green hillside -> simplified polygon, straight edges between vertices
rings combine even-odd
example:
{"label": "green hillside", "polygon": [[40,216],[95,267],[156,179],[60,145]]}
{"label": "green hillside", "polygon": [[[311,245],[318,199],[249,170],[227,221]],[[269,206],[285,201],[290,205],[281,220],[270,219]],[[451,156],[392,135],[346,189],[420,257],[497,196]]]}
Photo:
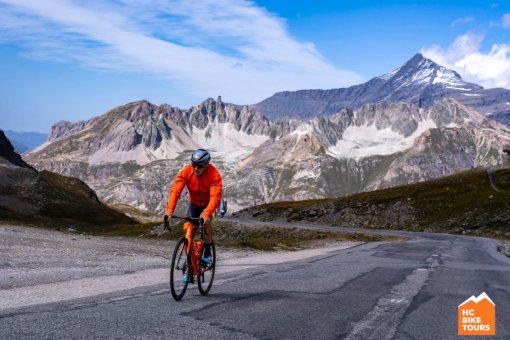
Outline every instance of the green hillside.
{"label": "green hillside", "polygon": [[99,201],[95,193],[84,183],[78,179],[59,175],[48,171],[37,172],[27,168],[11,168],[5,167],[0,170],[0,220],[4,223],[19,223],[39,225],[57,228],[70,227],[83,230],[89,230],[111,228],[115,225],[134,225],[138,222],[115,210],[111,209]]}
{"label": "green hillside", "polygon": [[491,172],[481,169],[474,169],[435,180],[332,199],[312,200],[292,202],[280,202],[262,205],[246,209],[238,213],[239,216],[252,217],[265,221],[281,219],[289,221],[307,221],[338,226],[442,232],[498,237],[510,239],[510,168]]}

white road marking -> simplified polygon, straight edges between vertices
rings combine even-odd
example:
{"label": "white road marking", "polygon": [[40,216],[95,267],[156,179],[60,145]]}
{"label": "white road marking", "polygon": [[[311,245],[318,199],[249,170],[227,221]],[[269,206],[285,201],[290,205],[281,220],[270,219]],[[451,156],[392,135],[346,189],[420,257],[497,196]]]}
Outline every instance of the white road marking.
{"label": "white road marking", "polygon": [[[411,303],[413,298],[420,290],[429,276],[432,269],[418,268],[408,275],[404,281],[393,288],[389,294],[380,298],[373,310],[369,313],[359,322],[355,326],[352,331],[346,339],[350,340],[357,339],[361,339],[365,340],[372,339],[377,340],[392,339],[395,334],[397,328],[400,323],[405,312]],[[431,268],[437,265],[437,260],[432,255],[426,262],[431,262]]]}

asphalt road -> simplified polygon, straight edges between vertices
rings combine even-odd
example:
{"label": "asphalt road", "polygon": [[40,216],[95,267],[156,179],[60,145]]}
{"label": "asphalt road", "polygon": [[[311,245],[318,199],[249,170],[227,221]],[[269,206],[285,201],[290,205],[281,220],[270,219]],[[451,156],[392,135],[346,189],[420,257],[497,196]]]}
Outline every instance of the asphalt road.
{"label": "asphalt road", "polygon": [[457,339],[457,306],[471,296],[486,292],[496,304],[496,336],[489,339],[510,339],[510,259],[496,251],[496,240],[440,234],[388,232],[394,234],[413,237],[409,241],[369,243],[343,250],[333,250],[317,256],[289,262],[251,267],[218,275],[209,297],[202,297],[195,286],[191,286],[181,302],[176,302],[171,298],[167,284],[162,283],[123,290],[121,281],[117,291],[85,298],[21,307],[3,308],[0,300],[0,339],[32,338],[37,339],[145,338],[150,339],[161,338],[270,339]]}

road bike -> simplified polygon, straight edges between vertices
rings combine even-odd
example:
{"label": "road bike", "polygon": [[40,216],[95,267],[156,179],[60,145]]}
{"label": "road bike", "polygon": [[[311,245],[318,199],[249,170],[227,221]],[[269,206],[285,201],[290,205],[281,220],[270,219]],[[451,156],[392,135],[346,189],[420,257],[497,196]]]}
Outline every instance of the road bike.
{"label": "road bike", "polygon": [[[211,288],[213,281],[215,272],[216,256],[215,245],[211,241],[211,257],[212,261],[208,263],[202,261],[203,255],[203,248],[205,232],[204,222],[204,218],[194,218],[187,216],[184,217],[172,215],[172,218],[184,220],[183,228],[185,232],[185,236],[178,240],[173,252],[170,271],[170,282],[171,294],[176,301],[180,301],[184,295],[189,283],[194,284],[197,280],[199,292],[203,295],[207,295]],[[165,230],[170,230],[167,217],[164,226]],[[199,237],[195,239],[197,229],[199,229]]]}

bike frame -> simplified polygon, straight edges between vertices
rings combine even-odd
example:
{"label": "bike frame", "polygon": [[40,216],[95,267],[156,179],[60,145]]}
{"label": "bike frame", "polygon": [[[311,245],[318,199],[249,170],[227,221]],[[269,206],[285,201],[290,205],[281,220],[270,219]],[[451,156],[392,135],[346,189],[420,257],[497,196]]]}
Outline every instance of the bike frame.
{"label": "bike frame", "polygon": [[[182,217],[173,215],[170,217],[174,218],[181,219],[185,221],[183,228],[185,232],[185,237],[188,241],[187,250],[188,254],[189,254],[192,267],[193,276],[196,276],[199,280],[199,269],[200,271],[199,262],[200,258],[197,258],[195,253],[196,243],[194,239],[196,231],[199,227],[200,231],[200,239],[202,243],[201,247],[203,247],[204,237],[204,218],[193,218],[188,216]],[[199,249],[201,254],[202,248]],[[193,281],[193,277],[191,278]]]}

